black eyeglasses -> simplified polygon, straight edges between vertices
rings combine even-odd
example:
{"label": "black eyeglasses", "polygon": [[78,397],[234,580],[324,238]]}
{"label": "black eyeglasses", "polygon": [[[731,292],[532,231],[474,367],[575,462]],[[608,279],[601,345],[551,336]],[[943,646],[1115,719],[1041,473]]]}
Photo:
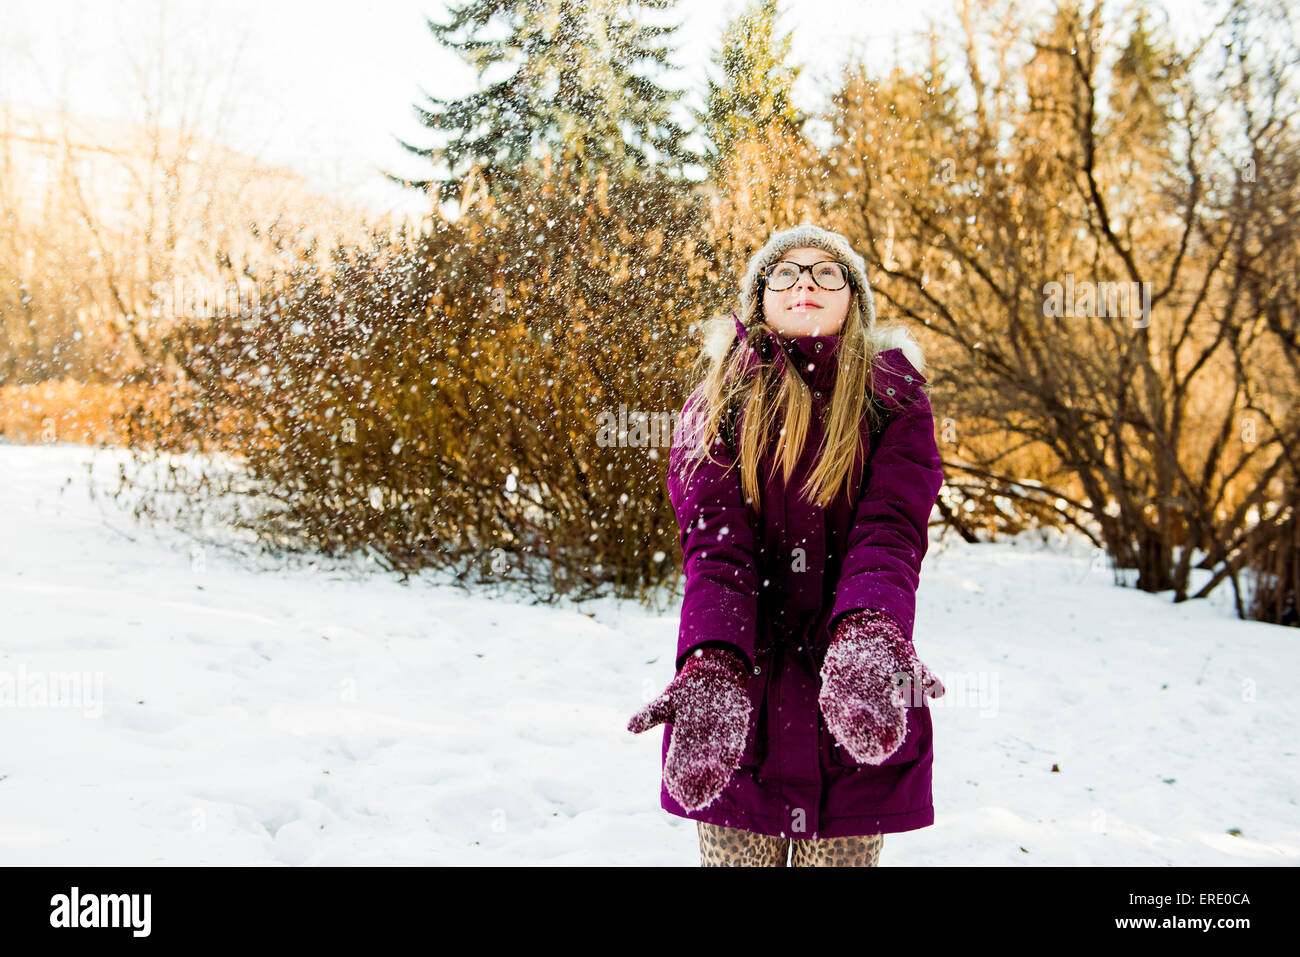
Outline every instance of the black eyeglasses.
{"label": "black eyeglasses", "polygon": [[807,270],[817,285],[828,291],[835,291],[844,288],[849,278],[848,267],[837,261],[823,261],[807,266],[789,261],[778,261],[767,268],[765,272],[765,280],[767,288],[777,292],[790,288],[796,284],[803,271]]}

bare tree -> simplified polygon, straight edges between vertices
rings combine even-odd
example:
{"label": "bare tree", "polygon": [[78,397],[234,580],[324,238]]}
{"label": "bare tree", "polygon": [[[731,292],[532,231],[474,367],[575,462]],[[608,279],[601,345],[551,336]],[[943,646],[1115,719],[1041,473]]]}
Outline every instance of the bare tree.
{"label": "bare tree", "polygon": [[[833,114],[838,140],[827,175],[840,199],[827,211],[870,248],[883,273],[880,300],[929,328],[943,373],[935,384],[951,484],[975,502],[1009,501],[1082,529],[1147,591],[1174,590],[1176,600],[1204,596],[1226,577],[1234,582],[1253,544],[1273,537],[1293,513],[1298,428],[1293,350],[1284,341],[1295,330],[1294,209],[1297,193],[1293,48],[1265,49],[1259,39],[1288,26],[1285,7],[1234,3],[1194,49],[1180,53],[1141,4],[1129,18],[1107,24],[1100,4],[1059,3],[1044,28],[1026,22],[1013,3],[982,11],[960,2],[960,72],[935,48],[919,76],[898,70],[878,84],[851,70]],[[1210,572],[1194,588],[1191,568]],[[1225,56],[1216,73],[1209,68],[1215,51]]]}
{"label": "bare tree", "polygon": [[[153,379],[164,371],[163,334],[191,317],[194,303],[242,306],[222,263],[273,251],[249,227],[293,223],[327,241],[340,233],[359,235],[365,222],[361,212],[312,194],[301,175],[262,162],[229,146],[237,125],[245,125],[257,92],[244,57],[249,27],[214,44],[203,19],[178,20],[166,5],[157,3],[149,19],[119,22],[113,53],[122,66],[109,72],[115,101],[126,107],[131,120],[102,120],[72,111],[68,61],[54,78],[60,109],[38,112],[37,136],[47,197],[39,210],[23,212],[20,193],[30,187],[33,170],[12,161],[16,141],[11,129],[0,144],[0,197],[5,215],[0,225],[0,274],[11,278],[3,300],[5,364],[14,376],[24,355],[28,379],[54,376]],[[78,362],[58,361],[58,354],[77,353]]]}

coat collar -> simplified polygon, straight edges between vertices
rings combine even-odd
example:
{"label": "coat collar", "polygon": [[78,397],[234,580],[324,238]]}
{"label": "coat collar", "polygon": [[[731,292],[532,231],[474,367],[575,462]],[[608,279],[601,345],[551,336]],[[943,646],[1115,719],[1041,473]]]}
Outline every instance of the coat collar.
{"label": "coat collar", "polygon": [[[834,382],[837,367],[836,352],[843,338],[840,334],[817,336],[795,337],[779,336],[773,332],[767,332],[767,339],[783,370],[787,364],[785,359],[786,355],[804,382],[816,393],[815,398],[828,398]],[[732,312],[739,338],[743,341],[748,336],[748,330]]]}
{"label": "coat collar", "polygon": [[[808,386],[815,391],[824,392],[827,399],[833,385],[838,363],[836,355],[843,336],[836,334],[832,335],[797,337],[791,338],[779,337],[798,373]],[[769,333],[770,338],[778,339],[774,334]]]}
{"label": "coat collar", "polygon": [[[783,355],[788,355],[797,372],[814,394],[814,401],[828,401],[833,388],[838,366],[836,354],[842,340],[842,334],[787,338],[768,332],[767,337],[782,368],[786,365]],[[881,350],[876,357],[875,391],[887,407],[896,408],[918,392],[928,379],[908,361],[902,348],[894,347]],[[737,333],[741,341],[747,339],[748,331],[733,311]],[[751,353],[756,361],[760,357]]]}

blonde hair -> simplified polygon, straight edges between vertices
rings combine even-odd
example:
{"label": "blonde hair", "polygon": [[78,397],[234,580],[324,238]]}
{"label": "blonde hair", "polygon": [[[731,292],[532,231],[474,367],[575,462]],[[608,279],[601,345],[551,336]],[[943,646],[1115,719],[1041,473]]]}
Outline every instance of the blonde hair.
{"label": "blonde hair", "polygon": [[[755,364],[750,349],[759,349],[768,333],[776,334],[761,314],[761,297],[754,296],[741,320],[749,335],[741,343],[731,316],[721,320],[705,338],[697,363],[704,377],[697,388],[701,400],[692,415],[695,448],[706,452],[696,455],[692,473],[704,460],[732,409],[743,410],[743,427],[735,450],[744,496],[755,513],[761,509],[757,463],[776,435],[772,465],[781,464],[784,482],[788,484],[807,439],[812,412],[811,391],[789,360],[782,361],[775,351]],[[874,431],[885,419],[872,397],[877,340],[863,319],[860,294],[851,296],[835,356],[837,365],[834,386],[824,420],[825,426],[816,465],[800,490],[805,499],[827,507],[842,486],[848,488],[856,458],[863,453],[861,423],[865,413]]]}

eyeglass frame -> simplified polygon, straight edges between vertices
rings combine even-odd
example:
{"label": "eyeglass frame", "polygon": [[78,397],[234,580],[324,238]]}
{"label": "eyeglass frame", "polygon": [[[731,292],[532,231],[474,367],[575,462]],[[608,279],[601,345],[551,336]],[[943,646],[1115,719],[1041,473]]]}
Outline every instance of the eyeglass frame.
{"label": "eyeglass frame", "polygon": [[[850,268],[844,263],[838,260],[822,260],[809,265],[804,265],[788,260],[778,260],[763,271],[763,280],[765,288],[770,288],[770,272],[783,263],[787,263],[796,267],[799,271],[794,282],[789,286],[779,290],[773,289],[772,291],[785,291],[796,286],[806,269],[817,287],[826,291],[839,291],[854,284]],[[840,266],[845,280],[844,284],[834,289],[828,289],[819,282],[812,270],[816,267],[828,263]]]}

